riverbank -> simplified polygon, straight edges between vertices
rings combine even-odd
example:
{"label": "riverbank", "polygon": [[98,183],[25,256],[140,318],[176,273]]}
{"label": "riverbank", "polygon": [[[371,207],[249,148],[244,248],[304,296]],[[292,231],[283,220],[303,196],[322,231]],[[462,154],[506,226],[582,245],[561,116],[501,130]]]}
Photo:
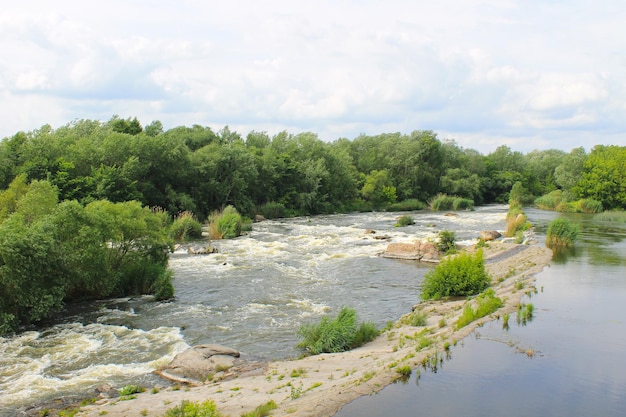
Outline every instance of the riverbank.
{"label": "riverbank", "polygon": [[504,302],[504,306],[495,313],[456,330],[454,326],[467,300],[424,302],[414,306],[427,314],[427,326],[417,327],[397,324],[369,344],[349,352],[313,356],[295,360],[271,362],[265,367],[242,373],[236,378],[197,387],[181,387],[162,389],[155,393],[149,389],[130,400],[108,399],[81,408],[77,416],[163,416],[167,410],[179,404],[184,400],[201,402],[209,400],[214,401],[222,415],[236,417],[272,400],[279,407],[271,414],[275,416],[332,416],[344,405],[361,396],[377,392],[401,376],[397,369],[407,366],[414,369],[444,353],[446,344],[452,345],[468,335],[480,324],[516,310],[523,296],[533,290],[534,275],[551,261],[551,251],[538,245],[522,246],[493,241],[485,250],[486,266],[493,280],[496,293]]}

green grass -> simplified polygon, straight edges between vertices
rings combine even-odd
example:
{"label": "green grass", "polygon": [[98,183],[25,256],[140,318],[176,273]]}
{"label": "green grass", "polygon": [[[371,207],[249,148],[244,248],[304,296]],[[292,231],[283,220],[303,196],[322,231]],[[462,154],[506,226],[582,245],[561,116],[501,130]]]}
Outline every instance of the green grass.
{"label": "green grass", "polygon": [[183,400],[180,405],[166,411],[165,417],[221,417],[222,415],[217,411],[215,403],[211,400],[206,401],[202,403],[194,402]]}
{"label": "green grass", "polygon": [[579,233],[579,227],[566,218],[557,218],[550,223],[548,228],[546,240],[546,246],[551,247],[572,247],[577,238]]}
{"label": "green grass", "polygon": [[416,309],[409,314],[404,316],[400,321],[401,324],[418,327],[426,326],[427,322],[427,313],[419,309]]}
{"label": "green grass", "polygon": [[457,210],[464,210],[473,209],[474,205],[474,201],[473,200],[456,196],[449,196],[445,194],[439,194],[429,201],[429,205],[430,209],[434,211]]}
{"label": "green grass", "polygon": [[299,335],[303,340],[296,346],[306,350],[309,354],[332,353],[347,351],[362,345],[372,340],[378,336],[379,332],[375,325],[370,322],[364,322],[357,326],[357,316],[356,312],[353,308],[343,307],[339,314],[335,319],[331,319],[327,316],[323,317],[319,323],[315,324],[309,324],[301,326],[299,330]]}
{"label": "green grass", "polygon": [[411,216],[407,215],[402,215],[394,225],[394,227],[403,227],[411,225],[414,225],[415,223],[414,219]]}
{"label": "green grass", "polygon": [[407,365],[403,366],[396,368],[396,372],[402,376],[407,377],[411,375],[412,371],[411,367]]}
{"label": "green grass", "polygon": [[471,303],[467,303],[464,308],[463,311],[456,324],[456,328],[459,329],[478,319],[488,315],[494,312],[503,305],[502,300],[498,297],[495,296],[495,292],[490,288],[482,294],[476,297],[476,307],[474,308]]}
{"label": "green grass", "polygon": [[261,405],[257,407],[252,411],[247,413],[241,414],[241,417],[265,417],[270,415],[273,410],[277,409],[277,405],[272,399],[270,401]]}
{"label": "green grass", "polygon": [[594,221],[616,222],[621,223],[626,223],[626,211],[620,210],[616,210],[612,211],[607,211],[594,215]]}
{"label": "green grass", "polygon": [[416,199],[408,199],[400,202],[394,203],[387,206],[386,209],[388,211],[415,211],[424,209],[426,206],[424,203]]}
{"label": "green grass", "polygon": [[533,317],[534,306],[531,302],[527,304],[519,304],[517,312],[517,323],[523,325],[527,324],[527,322],[531,321]]}

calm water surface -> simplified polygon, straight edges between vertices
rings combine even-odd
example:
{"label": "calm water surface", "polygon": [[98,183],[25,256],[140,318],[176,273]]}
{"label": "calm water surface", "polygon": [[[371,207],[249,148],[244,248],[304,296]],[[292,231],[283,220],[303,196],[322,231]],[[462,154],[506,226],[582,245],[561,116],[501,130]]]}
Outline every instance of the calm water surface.
{"label": "calm water surface", "polygon": [[[435,371],[422,369],[415,371],[407,382],[391,385],[375,395],[361,398],[345,406],[336,417],[393,415],[398,416],[585,416],[626,416],[626,320],[624,316],[624,302],[626,298],[626,226],[593,221],[590,215],[567,215],[582,226],[582,233],[573,252],[555,257],[550,266],[537,276],[537,294],[523,301],[535,305],[534,319],[524,326],[515,324],[511,317],[509,331],[502,330],[502,322],[493,322],[484,326],[451,350],[451,356]],[[560,214],[527,209],[526,213],[540,234],[545,232],[548,222]],[[530,357],[525,353],[528,349],[535,353]]]}

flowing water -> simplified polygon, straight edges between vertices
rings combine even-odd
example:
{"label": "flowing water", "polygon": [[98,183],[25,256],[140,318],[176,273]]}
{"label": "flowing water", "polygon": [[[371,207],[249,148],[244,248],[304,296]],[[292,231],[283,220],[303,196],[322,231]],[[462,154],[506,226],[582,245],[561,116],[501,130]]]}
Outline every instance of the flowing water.
{"label": "flowing water", "polygon": [[[385,388],[378,394],[358,399],[337,413],[335,417],[368,416],[382,416],[392,411],[394,416],[578,416],[626,416],[626,321],[623,310],[626,293],[626,225],[594,221],[591,215],[564,215],[581,225],[582,231],[573,251],[556,256],[551,265],[537,276],[538,293],[522,302],[533,304],[535,308],[532,321],[520,325],[511,317],[508,331],[502,328],[502,321],[492,322],[476,330],[473,334],[451,350],[450,355],[435,369],[416,369],[409,380]],[[528,209],[527,214],[541,236],[546,230],[548,223],[560,214]]]}
{"label": "flowing water", "polygon": [[[336,314],[342,306],[354,307],[362,320],[372,321],[380,327],[409,311],[418,300],[421,281],[430,266],[408,261],[386,259],[378,256],[390,242],[410,242],[417,238],[434,238],[440,230],[454,230],[459,242],[475,239],[481,230],[503,229],[507,206],[490,206],[452,216],[439,213],[420,212],[410,213],[416,221],[416,225],[399,228],[392,227],[401,213],[371,213],[323,216],[258,222],[249,235],[233,240],[214,242],[220,253],[209,255],[189,255],[183,248],[171,255],[170,265],[175,274],[176,301],[164,303],[153,302],[150,297],[110,300],[70,307],[53,325],[0,339],[0,417],[11,416],[19,409],[60,397],[69,398],[89,396],[93,389],[105,383],[118,388],[128,384],[163,384],[151,372],[160,365],[168,363],[175,354],[193,345],[204,343],[216,343],[240,350],[244,358],[264,360],[281,359],[299,356],[297,330],[303,323],[316,322],[325,314]],[[366,229],[375,230],[376,234],[365,234]]]}

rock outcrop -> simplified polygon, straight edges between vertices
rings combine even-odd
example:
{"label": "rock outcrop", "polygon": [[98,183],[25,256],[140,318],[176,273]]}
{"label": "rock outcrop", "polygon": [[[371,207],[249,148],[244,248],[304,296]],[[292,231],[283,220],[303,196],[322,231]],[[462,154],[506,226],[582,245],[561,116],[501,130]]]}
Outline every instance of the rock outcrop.
{"label": "rock outcrop", "polygon": [[499,238],[503,235],[497,231],[493,230],[485,230],[480,232],[479,237],[481,240],[486,241],[491,241]]}
{"label": "rock outcrop", "polygon": [[172,361],[167,365],[158,369],[155,373],[167,379],[177,382],[187,383],[193,385],[200,385],[205,381],[214,377],[219,373],[225,373],[239,363],[236,359],[240,357],[240,353],[236,350],[215,344],[204,344],[192,347],[176,355]]}
{"label": "rock outcrop", "polygon": [[417,241],[413,243],[390,243],[385,251],[380,255],[384,257],[398,259],[417,260],[423,262],[439,262],[440,254],[435,243],[428,241]]}

